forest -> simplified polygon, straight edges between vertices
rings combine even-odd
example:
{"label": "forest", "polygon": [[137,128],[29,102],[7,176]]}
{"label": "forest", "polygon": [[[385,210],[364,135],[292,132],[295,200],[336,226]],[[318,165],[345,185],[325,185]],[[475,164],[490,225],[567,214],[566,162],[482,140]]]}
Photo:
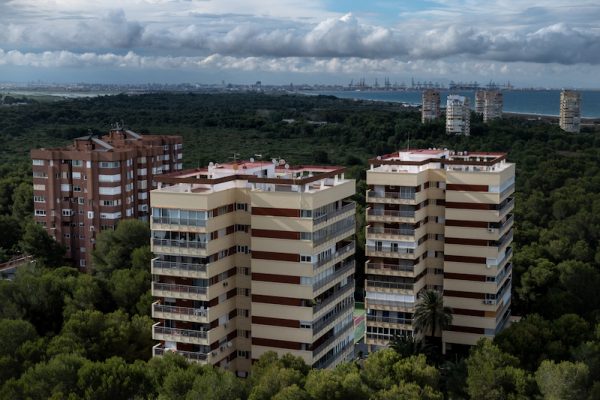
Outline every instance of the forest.
{"label": "forest", "polygon": [[[600,399],[600,301],[596,294],[600,281],[600,131],[588,126],[579,134],[569,134],[542,120],[508,116],[487,125],[473,115],[471,137],[452,137],[445,135],[443,120],[422,126],[419,113],[388,103],[361,102],[320,96],[245,94],[164,94],[118,95],[50,103],[35,102],[0,108],[0,230],[11,233],[0,236],[0,261],[25,253],[33,255],[36,261],[21,269],[14,280],[0,282],[0,399],[204,398],[211,399],[443,399]],[[408,146],[414,148],[445,147],[457,150],[504,151],[517,164],[512,314],[524,317],[491,341],[482,341],[463,358],[444,359],[429,355],[423,348],[397,345],[331,371],[310,370],[301,360],[267,354],[254,365],[251,379],[242,380],[229,373],[189,364],[176,355],[150,360],[151,337],[148,227],[134,220],[121,223],[118,229],[99,235],[93,274],[81,274],[62,259],[63,250],[41,228],[31,222],[32,204],[29,152],[31,148],[63,145],[88,132],[104,133],[118,120],[137,132],[181,134],[184,139],[184,168],[230,159],[234,152],[243,157],[284,158],[291,163],[318,163],[344,165],[357,181],[357,266],[363,265],[362,236],[366,159]],[[357,287],[357,300],[362,297],[362,288]]]}

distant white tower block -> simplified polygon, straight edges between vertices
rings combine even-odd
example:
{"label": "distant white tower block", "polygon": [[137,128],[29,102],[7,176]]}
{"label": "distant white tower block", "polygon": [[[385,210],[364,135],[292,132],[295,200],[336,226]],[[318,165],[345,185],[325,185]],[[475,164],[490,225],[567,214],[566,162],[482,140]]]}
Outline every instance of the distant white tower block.
{"label": "distant white tower block", "polygon": [[576,133],[580,133],[580,127],[581,117],[580,113],[581,99],[579,92],[570,90],[562,90],[560,97],[560,117],[559,122],[560,128],[567,132]]}
{"label": "distant white tower block", "polygon": [[422,123],[432,122],[440,117],[440,95],[439,91],[430,89],[423,91],[422,96]]}
{"label": "distant white tower block", "polygon": [[469,99],[463,96],[455,95],[450,95],[447,97],[446,114],[446,133],[449,134],[470,136],[470,114]]}

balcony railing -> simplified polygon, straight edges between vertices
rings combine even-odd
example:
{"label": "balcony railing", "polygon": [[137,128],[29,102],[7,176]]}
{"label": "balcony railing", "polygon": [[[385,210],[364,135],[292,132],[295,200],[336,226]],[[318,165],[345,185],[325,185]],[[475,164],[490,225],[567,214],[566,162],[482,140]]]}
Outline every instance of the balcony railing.
{"label": "balcony railing", "polygon": [[498,247],[499,248],[503,247],[507,243],[512,241],[514,236],[513,232],[511,230],[511,232],[505,235],[501,240],[497,241],[494,247]]}
{"label": "balcony railing", "polygon": [[192,219],[182,218],[160,217],[152,217],[153,223],[162,224],[181,225],[188,226],[205,227],[207,220],[205,219]]}
{"label": "balcony railing", "polygon": [[392,199],[413,200],[416,198],[416,192],[412,191],[406,192],[384,192],[368,191],[368,197],[377,198],[388,198]]}
{"label": "balcony railing", "polygon": [[381,316],[367,315],[367,322],[376,322],[394,324],[400,324],[411,325],[413,320],[411,318],[407,318],[387,317]]}
{"label": "balcony railing", "polygon": [[514,206],[514,198],[510,198],[499,210],[499,211],[500,214],[504,214],[506,212]]}
{"label": "balcony railing", "polygon": [[179,270],[185,271],[196,272],[206,272],[207,266],[206,264],[175,262],[167,261],[156,259],[154,262],[153,267],[156,269]]}
{"label": "balcony railing", "polygon": [[167,349],[160,347],[154,347],[154,356],[163,356],[166,354],[171,353],[178,354],[184,357],[189,360],[194,361],[206,361],[209,355],[205,353],[195,352],[183,351],[172,349]]}
{"label": "balcony railing", "polygon": [[172,284],[153,282],[152,285],[152,291],[167,291],[183,293],[192,294],[207,294],[207,287],[192,286],[188,285]]}
{"label": "balcony railing", "polygon": [[374,305],[386,306],[395,307],[410,308],[414,308],[416,303],[414,302],[406,302],[393,300],[389,300],[369,298],[367,296],[366,301],[368,302],[369,306]]}
{"label": "balcony railing", "polygon": [[375,216],[379,216],[383,217],[384,216],[400,218],[415,218],[415,210],[385,210],[369,209],[367,215]]}
{"label": "balcony railing", "polygon": [[336,312],[329,315],[326,319],[322,319],[313,324],[313,335],[317,334],[347,311],[354,308],[354,302],[352,301],[347,304]]}
{"label": "balcony railing", "polygon": [[392,229],[394,228],[374,227],[370,226],[366,228],[368,234],[380,234],[394,236],[415,236],[415,229],[410,228]]}
{"label": "balcony railing", "polygon": [[350,321],[347,325],[343,326],[338,332],[326,340],[313,350],[313,357],[315,357],[326,348],[337,340],[347,335],[349,331],[353,329],[353,321]]}
{"label": "balcony railing", "polygon": [[335,302],[344,297],[349,293],[354,291],[355,287],[354,286],[354,280],[349,279],[347,284],[342,288],[332,294],[332,295],[318,303],[313,306],[313,313],[316,313]]}
{"label": "balcony railing", "polygon": [[345,254],[355,250],[355,242],[353,241],[351,242],[345,246],[337,250],[336,251],[326,258],[317,261],[313,263],[313,269],[316,269],[339,257],[341,257]]}
{"label": "balcony railing", "polygon": [[326,214],[313,218],[313,224],[316,225],[326,222],[329,220],[334,218],[345,213],[356,209],[356,204],[354,203],[350,203],[343,206],[339,209],[335,211]]}
{"label": "balcony railing", "polygon": [[409,290],[414,290],[414,283],[389,282],[384,281],[380,281],[366,280],[366,286],[376,288],[392,289]]}
{"label": "balcony railing", "polygon": [[345,224],[341,227],[331,232],[328,232],[327,235],[317,239],[313,239],[313,245],[316,246],[320,245],[334,238],[342,235],[346,233],[349,235],[352,230],[356,227],[354,218],[352,218],[347,225]]}
{"label": "balcony railing", "polygon": [[406,272],[414,272],[415,265],[411,264],[407,264],[401,265],[397,264],[393,264],[377,263],[367,262],[366,268],[379,271],[383,271]]}
{"label": "balcony railing", "polygon": [[154,325],[154,333],[157,334],[167,335],[174,336],[179,336],[188,338],[207,339],[207,331],[202,331],[183,329],[171,328],[159,326]]}
{"label": "balcony railing", "polygon": [[342,265],[343,266],[330,275],[323,279],[313,284],[313,290],[317,290],[321,288],[327,284],[337,279],[341,276],[355,268],[355,262],[356,261],[352,260]]}
{"label": "balcony railing", "polygon": [[327,368],[336,360],[347,352],[354,347],[354,343],[351,339],[339,352],[332,352],[331,355],[327,355],[323,357],[313,365],[313,368],[318,369],[323,369]]}
{"label": "balcony railing", "polygon": [[506,248],[504,257],[499,261],[495,264],[488,262],[487,261],[487,266],[490,267],[497,267],[501,265],[511,256],[513,252],[512,247],[507,247],[509,248]]}
{"label": "balcony railing", "polygon": [[396,248],[386,247],[370,246],[366,246],[366,249],[370,251],[383,252],[388,253],[409,254],[414,254],[416,249],[412,248],[402,248],[400,247]]}
{"label": "balcony railing", "polygon": [[208,313],[208,308],[193,308],[173,306],[164,305],[157,303],[153,303],[153,311],[156,312],[168,313],[175,314],[192,316],[199,317],[207,317]]}
{"label": "balcony railing", "polygon": [[159,246],[164,246],[184,248],[205,249],[207,245],[207,242],[187,241],[183,240],[179,240],[161,239],[153,238],[153,244]]}

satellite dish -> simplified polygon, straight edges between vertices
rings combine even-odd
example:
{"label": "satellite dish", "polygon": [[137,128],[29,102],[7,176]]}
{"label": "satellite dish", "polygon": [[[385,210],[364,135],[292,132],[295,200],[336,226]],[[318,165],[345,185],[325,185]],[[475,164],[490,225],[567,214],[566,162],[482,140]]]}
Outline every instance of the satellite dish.
{"label": "satellite dish", "polygon": [[250,163],[251,161],[253,163],[255,160],[252,156],[250,159]]}
{"label": "satellite dish", "polygon": [[209,167],[213,167],[214,165],[214,163],[213,162],[209,162],[208,166],[209,164]]}
{"label": "satellite dish", "polygon": [[289,169],[290,168],[289,164],[285,164],[285,169]]}
{"label": "satellite dish", "polygon": [[383,158],[381,156],[377,156],[377,160],[381,160]]}

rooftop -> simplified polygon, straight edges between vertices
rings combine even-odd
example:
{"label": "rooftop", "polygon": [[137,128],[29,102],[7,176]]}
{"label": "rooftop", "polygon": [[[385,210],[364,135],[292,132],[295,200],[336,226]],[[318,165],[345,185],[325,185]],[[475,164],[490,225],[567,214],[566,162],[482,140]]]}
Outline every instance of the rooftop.
{"label": "rooftop", "polygon": [[443,169],[456,171],[473,172],[496,172],[504,169],[511,164],[506,161],[507,153],[491,152],[481,152],[455,151],[446,149],[431,148],[427,149],[415,149],[400,151],[394,153],[388,154],[369,160],[371,167],[371,171],[386,172],[399,172],[414,173],[429,169]]}
{"label": "rooftop", "polygon": [[309,193],[325,189],[347,181],[344,177],[345,168],[337,166],[322,166],[308,165],[290,166],[283,160],[273,160],[272,162],[258,161],[252,159],[223,163],[210,163],[208,167],[185,170],[159,176],[155,178],[159,185],[159,191],[168,192],[185,192],[192,193],[220,191],[236,187],[262,191],[305,192]]}

